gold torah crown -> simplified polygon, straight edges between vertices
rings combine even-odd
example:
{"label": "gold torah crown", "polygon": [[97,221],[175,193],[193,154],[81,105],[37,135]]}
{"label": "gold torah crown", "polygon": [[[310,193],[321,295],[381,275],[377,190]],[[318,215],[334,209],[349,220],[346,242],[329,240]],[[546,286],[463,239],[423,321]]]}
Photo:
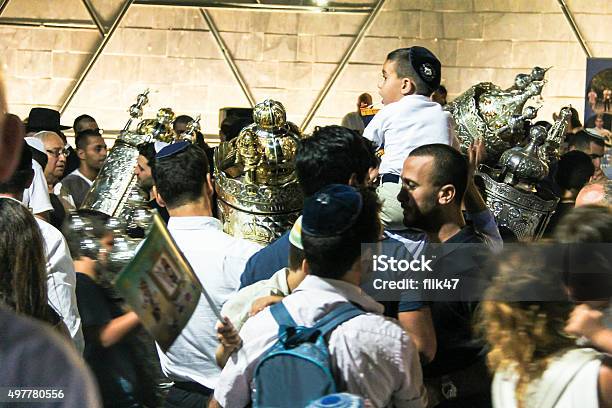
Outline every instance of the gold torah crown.
{"label": "gold torah crown", "polygon": [[167,143],[171,143],[175,141],[176,136],[172,126],[172,124],[175,118],[175,115],[171,108],[163,108],[159,109],[155,119],[146,119],[141,121],[138,125],[136,134],[149,135],[152,140],[159,140]]}
{"label": "gold torah crown", "polygon": [[285,109],[281,103],[273,100],[266,100],[254,106],[253,115],[254,123],[245,127],[235,139],[220,144],[215,154],[215,182],[218,195],[220,212],[224,225],[224,230],[230,234],[263,243],[271,242],[289,228],[298,216],[302,206],[303,196],[295,175],[295,156],[301,135],[287,122]]}

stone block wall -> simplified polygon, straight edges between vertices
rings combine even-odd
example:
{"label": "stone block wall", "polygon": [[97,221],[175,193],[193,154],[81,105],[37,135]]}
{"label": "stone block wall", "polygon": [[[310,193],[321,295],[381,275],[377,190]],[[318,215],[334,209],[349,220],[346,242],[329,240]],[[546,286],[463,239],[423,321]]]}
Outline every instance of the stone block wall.
{"label": "stone block wall", "polygon": [[[354,109],[357,97],[361,92],[370,92],[378,102],[377,84],[386,54],[393,49],[418,44],[430,48],[443,62],[443,84],[448,88],[451,99],[476,82],[491,81],[504,87],[510,86],[516,73],[529,71],[534,66],[552,67],[548,74],[539,117],[550,121],[551,113],[569,102],[582,112],[586,59],[555,0],[386,0],[384,7],[323,102],[309,126],[339,124],[343,115]],[[226,63],[198,9],[135,5],[130,8],[113,37],[63,115],[63,122],[69,124],[78,114],[89,113],[106,129],[120,130],[128,118],[127,109],[135,100],[136,95],[147,87],[152,91],[145,115],[151,118],[159,107],[172,107],[177,114],[202,115],[205,134],[216,134],[218,130],[218,109],[227,106],[249,106],[247,101]],[[367,17],[363,14],[344,14],[212,9],[210,13],[257,102],[270,97],[284,103],[290,119],[300,124]],[[14,27],[0,24],[0,67],[5,71],[11,110],[24,117],[32,106],[59,107],[101,39],[100,32],[91,28]],[[568,5],[595,57],[612,57],[612,37],[608,34],[612,14],[612,1],[567,0]],[[80,0],[11,0],[0,19],[43,19],[47,21],[92,24],[88,13]],[[94,0],[93,4],[106,25],[110,26],[123,0]]]}

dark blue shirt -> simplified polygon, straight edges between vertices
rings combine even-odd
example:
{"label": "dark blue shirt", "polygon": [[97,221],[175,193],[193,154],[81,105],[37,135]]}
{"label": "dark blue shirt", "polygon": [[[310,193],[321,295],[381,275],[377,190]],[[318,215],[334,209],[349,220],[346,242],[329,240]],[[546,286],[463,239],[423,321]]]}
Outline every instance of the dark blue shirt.
{"label": "dark blue shirt", "polygon": [[240,279],[241,283],[240,288],[248,286],[259,281],[269,279],[280,269],[288,266],[288,260],[290,244],[289,239],[289,231],[288,231],[272,243],[255,253],[248,261],[242,274]]}

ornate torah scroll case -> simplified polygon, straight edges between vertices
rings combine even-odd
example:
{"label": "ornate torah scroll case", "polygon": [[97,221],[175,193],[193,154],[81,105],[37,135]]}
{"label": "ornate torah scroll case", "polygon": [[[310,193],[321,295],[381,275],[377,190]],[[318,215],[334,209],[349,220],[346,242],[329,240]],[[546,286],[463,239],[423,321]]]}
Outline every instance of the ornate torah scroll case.
{"label": "ornate torah scroll case", "polygon": [[266,100],[255,106],[253,113],[254,123],[244,128],[236,139],[220,144],[215,154],[215,188],[218,195],[219,214],[223,224],[224,231],[235,236],[266,244],[274,240],[291,227],[299,215],[303,201],[303,196],[295,175],[295,155],[301,134],[286,119],[286,111],[281,103],[271,100]]}
{"label": "ornate torah scroll case", "polygon": [[544,77],[547,70],[535,66],[530,74],[518,74],[513,86],[504,90],[491,83],[480,83],[473,86],[447,106],[455,122],[455,130],[463,150],[479,137],[484,140],[487,156],[486,164],[481,166],[477,175],[488,206],[494,214],[499,225],[508,227],[520,240],[527,241],[540,238],[559,200],[538,183],[548,175],[550,164],[559,159],[559,150],[570,114],[569,109],[564,108],[549,132],[541,126],[532,126],[530,120],[537,116],[537,108],[525,105],[529,99],[540,94],[545,83]]}

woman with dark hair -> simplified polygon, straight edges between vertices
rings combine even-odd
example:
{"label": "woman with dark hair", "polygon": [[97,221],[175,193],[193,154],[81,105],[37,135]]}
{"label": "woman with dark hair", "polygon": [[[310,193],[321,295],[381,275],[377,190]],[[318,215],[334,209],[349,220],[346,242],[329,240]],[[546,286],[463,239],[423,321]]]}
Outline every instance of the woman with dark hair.
{"label": "woman with dark hair", "polygon": [[47,304],[47,285],[46,260],[43,247],[44,243],[40,230],[33,216],[26,207],[16,200],[8,198],[0,198],[0,302],[17,312],[56,325],[60,319]]}

